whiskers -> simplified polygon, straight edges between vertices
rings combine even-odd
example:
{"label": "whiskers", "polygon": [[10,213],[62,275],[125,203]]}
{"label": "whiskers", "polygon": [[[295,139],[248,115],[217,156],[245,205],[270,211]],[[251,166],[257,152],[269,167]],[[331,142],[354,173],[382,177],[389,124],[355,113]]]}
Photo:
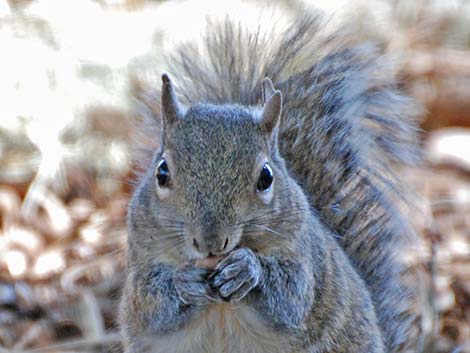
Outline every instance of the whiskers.
{"label": "whiskers", "polygon": [[153,233],[150,235],[152,246],[152,255],[158,257],[162,255],[175,255],[180,252],[185,242],[185,237],[184,222],[177,219],[159,216],[158,221]]}
{"label": "whiskers", "polygon": [[283,234],[272,229],[266,226],[261,225],[257,224],[251,224],[251,226],[257,229],[259,229],[266,232],[270,233],[274,235],[282,237],[284,236]]}
{"label": "whiskers", "polygon": [[181,248],[182,248],[185,242],[184,238],[180,237],[175,239],[169,240],[165,239],[156,249],[153,253],[154,256],[158,257],[163,255],[174,254],[172,255],[178,254],[181,252]]}
{"label": "whiskers", "polygon": [[311,211],[307,208],[299,207],[295,207],[282,211],[271,209],[250,217],[238,223],[237,225],[243,228],[243,234],[248,236],[253,235],[258,235],[261,233],[268,233],[275,236],[277,238],[284,238],[288,236],[285,232],[289,229],[300,227],[303,221],[303,216],[305,213]]}

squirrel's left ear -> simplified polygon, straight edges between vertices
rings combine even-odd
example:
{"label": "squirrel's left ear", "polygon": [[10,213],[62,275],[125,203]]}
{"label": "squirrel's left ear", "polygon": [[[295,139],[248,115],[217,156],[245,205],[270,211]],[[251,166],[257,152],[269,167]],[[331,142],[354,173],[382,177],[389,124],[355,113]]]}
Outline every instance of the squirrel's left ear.
{"label": "squirrel's left ear", "polygon": [[263,88],[262,92],[264,104],[263,111],[261,116],[260,123],[263,128],[268,134],[272,134],[276,129],[279,123],[281,113],[282,109],[282,95],[280,91],[275,89],[272,82],[268,77],[263,80]]}
{"label": "squirrel's left ear", "polygon": [[179,103],[174,90],[172,82],[167,74],[162,74],[162,116],[164,125],[170,125],[174,122],[183,117],[183,111]]}

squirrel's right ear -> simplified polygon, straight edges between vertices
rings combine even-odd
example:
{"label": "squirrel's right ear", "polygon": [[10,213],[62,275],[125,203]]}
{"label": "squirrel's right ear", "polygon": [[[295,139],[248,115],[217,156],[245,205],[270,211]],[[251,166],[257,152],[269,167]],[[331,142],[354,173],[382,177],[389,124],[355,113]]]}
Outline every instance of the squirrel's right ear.
{"label": "squirrel's right ear", "polygon": [[263,79],[262,86],[262,96],[263,104],[265,104],[269,99],[271,97],[276,93],[276,91],[272,82],[270,78],[266,77]]}
{"label": "squirrel's right ear", "polygon": [[183,117],[183,111],[177,99],[173,86],[172,82],[167,74],[162,74],[162,98],[161,96],[162,103],[162,115],[163,121],[165,125],[174,123],[179,119]]}
{"label": "squirrel's right ear", "polygon": [[274,86],[272,82],[268,77],[263,80],[263,88],[262,92],[264,104],[263,110],[260,122],[266,132],[270,134],[275,130],[278,125],[282,109],[282,95],[279,90],[275,90]]}

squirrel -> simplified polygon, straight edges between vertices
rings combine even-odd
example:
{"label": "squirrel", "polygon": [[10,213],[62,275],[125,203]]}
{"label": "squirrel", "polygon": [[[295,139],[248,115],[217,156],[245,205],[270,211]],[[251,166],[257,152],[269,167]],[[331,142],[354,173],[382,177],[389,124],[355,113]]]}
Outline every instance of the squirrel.
{"label": "squirrel", "polygon": [[315,14],[302,13],[283,34],[275,37],[252,33],[227,19],[220,25],[212,24],[201,49],[189,44],[181,46],[170,58],[171,74],[162,75],[161,99],[142,104],[143,114],[151,122],[141,129],[155,144],[131,199],[128,211],[128,266],[119,319],[126,353],[365,353],[402,352],[413,347],[415,317],[411,309],[414,293],[401,279],[407,267],[398,256],[412,238],[412,232],[396,201],[404,196],[401,184],[395,175],[396,165],[415,162],[417,104],[400,90],[399,81],[387,70],[388,60],[374,45],[349,43],[343,35],[321,38],[322,19]]}

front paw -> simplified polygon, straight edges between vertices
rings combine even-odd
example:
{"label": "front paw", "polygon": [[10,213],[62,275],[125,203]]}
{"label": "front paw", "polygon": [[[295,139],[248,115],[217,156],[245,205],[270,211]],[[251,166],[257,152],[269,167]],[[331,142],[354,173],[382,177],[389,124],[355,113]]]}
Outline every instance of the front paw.
{"label": "front paw", "polygon": [[220,298],[214,289],[209,285],[208,278],[210,272],[206,269],[197,267],[190,265],[188,265],[176,270],[174,274],[174,283],[176,291],[181,301],[186,304],[201,305],[207,305],[211,303],[220,301]]}
{"label": "front paw", "polygon": [[217,266],[210,278],[213,287],[217,289],[221,298],[228,301],[238,301],[244,298],[253,288],[257,286],[260,280],[262,271],[261,265],[255,254],[249,248],[242,248],[234,251],[222,261]]}

